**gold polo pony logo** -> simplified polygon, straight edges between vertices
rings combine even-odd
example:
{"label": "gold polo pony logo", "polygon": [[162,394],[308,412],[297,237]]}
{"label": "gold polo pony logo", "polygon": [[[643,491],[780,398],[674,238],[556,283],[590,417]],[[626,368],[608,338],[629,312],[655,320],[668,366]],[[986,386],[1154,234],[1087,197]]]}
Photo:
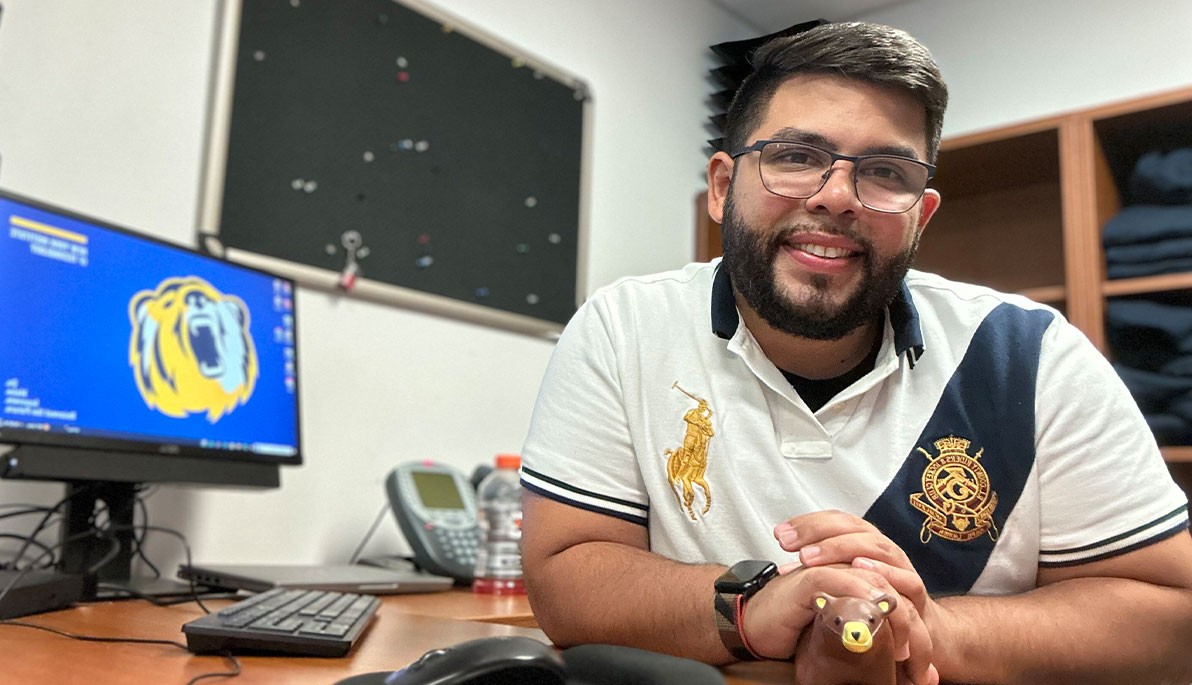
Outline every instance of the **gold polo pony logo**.
{"label": "gold polo pony logo", "polygon": [[697,519],[693,506],[695,499],[695,485],[702,489],[704,497],[704,505],[701,515],[707,514],[711,507],[712,497],[705,477],[708,445],[714,433],[710,419],[712,412],[704,399],[695,396],[678,386],[677,381],[671,386],[697,402],[697,406],[688,410],[683,417],[686,429],[682,447],[675,449],[666,449],[664,453],[668,458],[667,465],[668,479],[677,498],[693,521]]}
{"label": "gold polo pony logo", "polygon": [[968,455],[967,450],[972,441],[959,437],[949,436],[933,442],[939,454],[933,457],[926,449],[916,448],[930,460],[921,478],[923,492],[910,494],[910,504],[927,516],[921,529],[920,539],[925,544],[935,535],[956,542],[970,541],[988,532],[990,539],[997,541],[998,530],[992,516],[998,501],[997,494],[991,490],[989,478],[979,461],[983,453],[983,448],[973,456]]}

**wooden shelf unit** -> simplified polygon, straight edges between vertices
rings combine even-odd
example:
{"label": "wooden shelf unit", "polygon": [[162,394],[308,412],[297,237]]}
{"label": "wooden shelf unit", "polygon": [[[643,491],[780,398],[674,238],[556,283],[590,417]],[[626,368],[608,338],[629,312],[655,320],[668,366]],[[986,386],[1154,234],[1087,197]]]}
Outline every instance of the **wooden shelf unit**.
{"label": "wooden shelf unit", "polygon": [[[941,208],[927,229],[914,268],[1021,294],[1059,308],[1107,356],[1113,355],[1107,344],[1105,319],[1106,297],[1192,291],[1192,273],[1114,280],[1107,280],[1100,230],[1128,202],[1127,179],[1137,160],[1147,151],[1192,147],[1192,86],[1180,89],[945,139],[941,145],[938,174],[931,184],[943,195]],[[706,214],[706,192],[697,196],[697,259],[707,260],[720,254],[720,227]],[[1185,489],[1192,493],[1192,446],[1163,447],[1164,455]]]}

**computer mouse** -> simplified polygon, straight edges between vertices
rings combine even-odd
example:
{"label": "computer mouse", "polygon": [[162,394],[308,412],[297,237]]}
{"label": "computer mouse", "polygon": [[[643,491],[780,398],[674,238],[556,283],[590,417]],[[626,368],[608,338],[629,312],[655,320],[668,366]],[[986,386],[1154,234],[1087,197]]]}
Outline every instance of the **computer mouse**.
{"label": "computer mouse", "polygon": [[478,639],[428,651],[413,663],[396,672],[362,674],[340,681],[339,685],[563,685],[566,681],[564,663],[558,652],[551,646],[531,638],[516,636],[504,636]]}

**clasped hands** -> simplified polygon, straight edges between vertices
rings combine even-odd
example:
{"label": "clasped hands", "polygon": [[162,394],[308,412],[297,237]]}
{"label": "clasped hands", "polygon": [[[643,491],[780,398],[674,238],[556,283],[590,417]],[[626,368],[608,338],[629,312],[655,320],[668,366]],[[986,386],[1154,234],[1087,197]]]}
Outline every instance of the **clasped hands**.
{"label": "clasped hands", "polygon": [[800,560],[780,567],[780,575],[749,600],[744,629],[752,648],[760,655],[782,659],[791,658],[803,628],[814,620],[813,598],[818,591],[837,596],[852,596],[875,599],[886,593],[897,593],[899,600],[895,609],[886,619],[893,636],[895,660],[899,663],[898,685],[938,685],[940,676],[933,662],[933,632],[943,610],[930,597],[921,579],[902,550],[867,521],[841,511],[822,511],[795,517],[777,525],[773,533],[784,550],[799,553]]}

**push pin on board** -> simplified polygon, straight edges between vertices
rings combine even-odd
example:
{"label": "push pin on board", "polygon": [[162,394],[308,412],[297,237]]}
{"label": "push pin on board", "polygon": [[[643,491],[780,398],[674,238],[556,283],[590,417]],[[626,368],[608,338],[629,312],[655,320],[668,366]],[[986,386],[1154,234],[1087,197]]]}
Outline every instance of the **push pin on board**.
{"label": "push pin on board", "polygon": [[341,244],[345,250],[345,265],[340,274],[336,287],[349,292],[354,287],[359,276],[362,271],[358,260],[367,256],[368,248],[364,246],[361,234],[355,230],[348,230],[341,235]]}

